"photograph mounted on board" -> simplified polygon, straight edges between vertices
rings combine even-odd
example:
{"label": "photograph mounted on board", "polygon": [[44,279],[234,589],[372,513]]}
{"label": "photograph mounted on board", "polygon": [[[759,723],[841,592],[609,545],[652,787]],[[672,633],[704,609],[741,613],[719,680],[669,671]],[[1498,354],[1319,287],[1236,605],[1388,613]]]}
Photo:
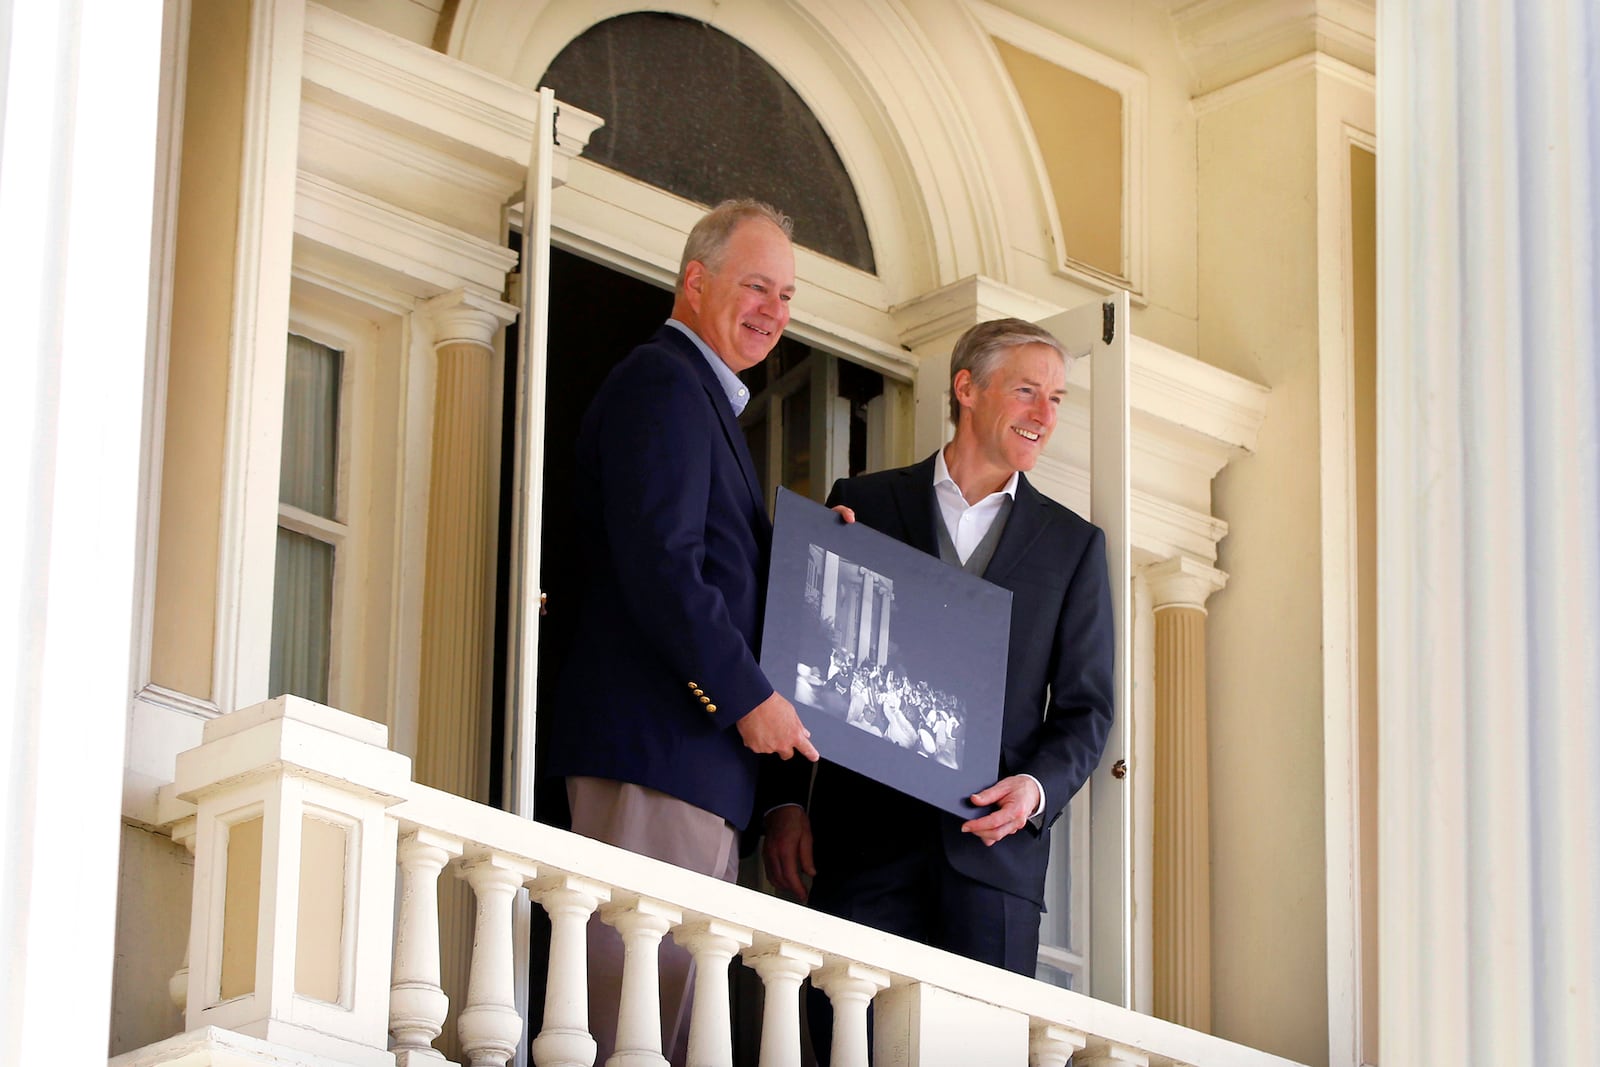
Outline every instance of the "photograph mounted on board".
{"label": "photograph mounted on board", "polygon": [[834,512],[780,487],[778,493],[760,664],[778,690],[791,699],[823,757],[967,819],[977,812],[968,797],[996,780],[1005,688],[1011,593],[859,523],[847,524]]}

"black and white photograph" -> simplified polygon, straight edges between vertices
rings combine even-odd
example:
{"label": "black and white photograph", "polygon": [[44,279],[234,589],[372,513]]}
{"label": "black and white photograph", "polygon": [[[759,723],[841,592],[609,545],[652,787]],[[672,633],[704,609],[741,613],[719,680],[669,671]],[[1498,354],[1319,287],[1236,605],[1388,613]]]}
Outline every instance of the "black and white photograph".
{"label": "black and white photograph", "polygon": [[761,663],[776,686],[792,685],[788,693],[824,757],[953,812],[970,817],[975,811],[966,798],[995,781],[1009,629],[1010,593],[860,524],[845,524],[836,513],[783,490],[778,501]]}

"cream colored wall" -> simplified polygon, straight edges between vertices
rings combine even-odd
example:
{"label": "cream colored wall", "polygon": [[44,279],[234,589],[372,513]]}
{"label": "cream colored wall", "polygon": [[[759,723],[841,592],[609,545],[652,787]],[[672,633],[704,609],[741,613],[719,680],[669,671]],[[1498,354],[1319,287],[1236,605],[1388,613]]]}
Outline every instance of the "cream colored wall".
{"label": "cream colored wall", "polygon": [[1209,676],[1214,1022],[1218,1035],[1315,1065],[1328,1061],[1324,832],[1319,403],[1316,82],[1310,70],[1201,115],[1198,121],[1200,358],[1270,386],[1272,393],[1255,454],[1233,462],[1214,482],[1214,510],[1231,524],[1217,562],[1231,580],[1210,602]]}
{"label": "cream colored wall", "polygon": [[[1147,252],[1144,302],[1133,309],[1134,328],[1140,335],[1187,354],[1197,353],[1195,120],[1191,110],[1187,63],[1179,52],[1164,5],[1145,2],[1106,4],[1064,4],[1051,0],[1000,0],[994,5],[1147,74],[1149,80],[1143,190]],[[983,145],[1001,193],[1001,205],[1011,252],[1009,283],[1065,307],[1097,298],[1100,292],[1056,275],[1047,233],[1040,224],[1042,207],[1031,169],[1015,156],[991,110],[1001,106],[985,85],[963,75],[972,61],[944,53],[978,119],[975,135]],[[922,20],[937,48],[943,36],[929,14]]]}
{"label": "cream colored wall", "polygon": [[229,371],[227,355],[230,337],[249,6],[223,0],[195,0],[192,6],[189,59],[174,273],[150,678],[155,684],[204,699],[211,698],[220,512]]}
{"label": "cream colored wall", "polygon": [[168,982],[182,963],[187,940],[194,861],[184,848],[165,835],[130,824],[123,824],[118,872],[116,947],[113,973],[111,1026],[108,1055],[116,1056],[183,1031],[183,1016],[169,999]]}

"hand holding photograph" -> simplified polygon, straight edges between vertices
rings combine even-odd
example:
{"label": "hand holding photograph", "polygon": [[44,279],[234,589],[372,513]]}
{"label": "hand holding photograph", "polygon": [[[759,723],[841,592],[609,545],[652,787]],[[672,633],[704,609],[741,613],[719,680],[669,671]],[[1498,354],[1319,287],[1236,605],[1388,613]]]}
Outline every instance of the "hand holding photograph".
{"label": "hand holding photograph", "polygon": [[850,525],[832,511],[780,487],[778,495],[760,663],[774,685],[790,697],[823,757],[967,819],[977,811],[968,798],[996,781],[1008,650],[1011,593],[859,523]]}

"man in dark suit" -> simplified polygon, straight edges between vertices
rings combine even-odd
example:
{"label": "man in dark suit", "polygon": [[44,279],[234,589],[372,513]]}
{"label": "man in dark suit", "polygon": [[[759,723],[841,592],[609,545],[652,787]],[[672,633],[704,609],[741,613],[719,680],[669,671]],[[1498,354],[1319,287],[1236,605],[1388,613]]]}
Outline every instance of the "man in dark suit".
{"label": "man in dark suit", "polygon": [[[806,900],[805,875],[814,877],[808,899],[822,910],[1024,974],[1034,974],[1051,827],[1100,759],[1111,723],[1114,638],[1104,536],[1098,528],[1033,489],[1021,472],[1033,468],[1051,434],[1065,390],[1066,354],[1048,331],[1017,319],[982,323],[963,334],[952,353],[950,403],[956,434],[947,446],[917,465],[837,482],[828,503],[848,507],[855,519],[1012,591],[1012,607],[1000,759],[995,784],[970,798],[983,812],[966,821],[825,761],[818,766],[808,809],[792,804],[767,812],[764,857],[773,884]],[[790,773],[789,797],[803,799],[803,776]]]}
{"label": "man in dark suit", "polygon": [[[559,683],[548,769],[566,778],[574,831],[731,882],[737,873],[736,835],[752,817],[759,754],[818,756],[790,701],[775,691],[757,663],[757,646],[771,533],[761,487],[736,417],[749,396],[735,374],[765,360],[787,323],[795,276],[788,218],[753,200],[721,203],[694,226],[686,242],[670,320],[608,375],[582,421],[578,443],[579,491],[572,505],[595,523],[585,562],[587,585],[573,643]],[[590,1023],[604,1063],[613,1042],[622,963],[621,938],[597,920],[590,925]],[[671,1055],[685,1034],[691,959],[669,940],[660,955],[665,1050]]]}

